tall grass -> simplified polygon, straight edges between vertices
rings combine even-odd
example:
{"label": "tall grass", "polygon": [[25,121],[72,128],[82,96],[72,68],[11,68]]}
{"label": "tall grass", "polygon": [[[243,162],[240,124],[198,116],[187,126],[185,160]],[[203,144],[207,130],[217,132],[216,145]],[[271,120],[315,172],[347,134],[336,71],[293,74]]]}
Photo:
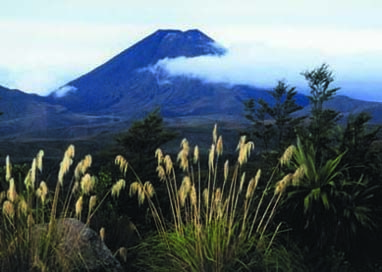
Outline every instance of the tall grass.
{"label": "tall grass", "polygon": [[[81,252],[76,252],[76,247],[68,254],[63,236],[67,232],[66,227],[58,220],[74,217],[89,224],[91,218],[102,203],[103,199],[112,192],[112,187],[99,202],[93,192],[96,178],[89,174],[88,170],[92,163],[92,157],[88,155],[76,165],[72,177],[69,176],[75,153],[74,145],[70,145],[66,151],[61,162],[54,191],[49,189],[47,185],[53,183],[42,180],[43,172],[43,162],[44,152],[40,151],[33,160],[31,167],[25,177],[24,181],[14,179],[12,173],[12,166],[9,155],[6,159],[6,173],[5,182],[6,189],[0,193],[1,212],[0,223],[0,271],[72,271],[79,268],[84,269],[84,262]],[[69,237],[74,240],[70,243],[76,243],[80,237]]]}
{"label": "tall grass", "polygon": [[[207,170],[203,171],[200,162],[198,145],[194,147],[193,153],[186,138],[181,143],[181,148],[177,158],[180,170],[177,171],[170,156],[163,153],[159,148],[156,152],[158,176],[166,188],[170,207],[171,221],[167,222],[148,194],[141,182],[141,190],[129,189],[132,193],[136,192],[141,204],[145,195],[157,227],[157,235],[152,236],[138,246],[139,267],[156,271],[223,271],[233,271],[250,270],[262,267],[266,255],[271,253],[274,240],[280,230],[281,224],[275,225],[272,221],[285,189],[287,177],[278,182],[275,188],[272,184],[273,175],[266,181],[262,181],[260,168],[254,177],[247,178],[243,168],[254,148],[254,143],[246,140],[245,136],[241,137],[237,147],[238,157],[234,165],[230,167],[228,161],[221,161],[223,153],[223,138],[217,134],[216,125],[213,131],[213,140],[209,150]],[[263,189],[258,189],[260,182],[264,182]]]}

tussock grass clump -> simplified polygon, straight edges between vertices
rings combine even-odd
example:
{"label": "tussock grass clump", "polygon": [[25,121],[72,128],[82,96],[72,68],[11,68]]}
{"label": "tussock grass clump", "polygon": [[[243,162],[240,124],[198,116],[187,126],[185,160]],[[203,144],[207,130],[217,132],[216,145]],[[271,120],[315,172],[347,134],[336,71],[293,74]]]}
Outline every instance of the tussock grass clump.
{"label": "tussock grass clump", "polygon": [[[96,179],[87,172],[92,163],[92,157],[88,155],[76,165],[72,178],[70,175],[75,153],[74,145],[70,145],[67,149],[60,164],[60,168],[58,172],[55,190],[51,191],[47,186],[55,182],[48,182],[41,179],[43,175],[43,161],[44,153],[41,149],[31,163],[31,167],[24,180],[15,180],[12,174],[12,164],[9,156],[6,157],[5,173],[5,185],[7,189],[0,193],[1,212],[0,221],[0,271],[72,271],[83,266],[84,262],[80,252],[73,252],[69,253],[63,247],[62,235],[65,231],[60,224],[60,219],[75,217],[89,225],[90,220],[107,196],[112,192],[112,187],[99,202],[93,191]],[[123,183],[120,179],[117,184]]]}
{"label": "tussock grass clump", "polygon": [[[198,145],[192,150],[187,139],[182,140],[177,158],[180,170],[175,169],[174,165],[169,155],[165,155],[159,148],[156,152],[158,177],[166,187],[172,218],[171,222],[167,222],[154,204],[150,197],[146,198],[157,226],[157,235],[151,236],[140,244],[137,248],[139,261],[139,268],[154,271],[218,271],[246,271],[262,267],[266,254],[271,254],[275,237],[280,230],[281,224],[275,225],[272,221],[290,177],[286,176],[273,188],[271,181],[274,175],[258,190],[258,185],[262,182],[260,168],[254,177],[247,178],[243,168],[255,146],[253,142],[246,140],[245,136],[241,137],[237,148],[238,158],[234,165],[230,167],[228,161],[221,161],[223,153],[223,138],[217,134],[217,126],[213,131],[213,140],[208,153],[208,162],[207,171],[203,172],[200,162]],[[143,188],[136,189],[134,182],[129,189],[149,197],[149,192],[144,192]],[[138,197],[140,204],[145,200]]]}

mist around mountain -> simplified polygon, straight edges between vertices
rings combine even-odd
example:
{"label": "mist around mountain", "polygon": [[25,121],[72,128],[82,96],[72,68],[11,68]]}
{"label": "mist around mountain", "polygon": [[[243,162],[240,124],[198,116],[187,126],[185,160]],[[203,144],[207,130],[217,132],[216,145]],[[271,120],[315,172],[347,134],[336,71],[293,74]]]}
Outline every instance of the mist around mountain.
{"label": "mist around mountain", "polygon": [[[199,78],[188,75],[180,75],[174,76],[157,64],[164,60],[182,57],[189,58],[208,55],[219,57],[225,54],[226,50],[211,38],[198,30],[158,30],[98,67],[80,77],[69,82],[46,97],[25,93],[19,90],[11,90],[0,86],[0,111],[5,112],[0,118],[0,138],[11,140],[55,139],[88,139],[111,133],[115,133],[127,129],[132,121],[143,117],[155,108],[159,108],[167,124],[176,128],[224,123],[228,127],[238,128],[245,125],[243,101],[252,98],[261,98],[271,102],[271,97],[266,89],[254,86],[207,82]],[[326,105],[341,112],[344,116],[366,110],[372,114],[374,123],[382,123],[382,103],[361,101],[344,96],[338,96]],[[299,93],[296,98],[298,104],[304,107],[301,114],[308,111],[309,101],[305,95]]]}

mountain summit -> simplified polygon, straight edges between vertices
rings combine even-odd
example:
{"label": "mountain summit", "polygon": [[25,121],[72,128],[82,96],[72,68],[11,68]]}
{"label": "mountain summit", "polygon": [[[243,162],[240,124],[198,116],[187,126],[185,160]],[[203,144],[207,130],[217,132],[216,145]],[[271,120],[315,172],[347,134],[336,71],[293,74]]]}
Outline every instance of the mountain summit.
{"label": "mountain summit", "polygon": [[[70,82],[49,96],[52,101],[63,105],[69,109],[76,112],[81,112],[85,111],[90,112],[97,111],[101,108],[108,107],[116,103],[136,81],[137,77],[142,77],[136,73],[141,69],[153,65],[162,59],[168,58],[185,57],[193,57],[205,55],[222,55],[226,51],[217,45],[212,39],[197,29],[185,31],[175,30],[159,30],[150,35],[90,72]],[[69,90],[65,96],[58,95],[64,90]],[[141,84],[146,85],[142,81]]]}

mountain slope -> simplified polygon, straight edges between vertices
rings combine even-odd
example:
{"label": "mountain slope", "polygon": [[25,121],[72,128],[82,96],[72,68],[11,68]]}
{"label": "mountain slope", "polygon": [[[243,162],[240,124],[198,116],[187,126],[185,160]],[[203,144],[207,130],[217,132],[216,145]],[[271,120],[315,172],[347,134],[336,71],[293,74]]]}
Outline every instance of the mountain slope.
{"label": "mountain slope", "polygon": [[143,85],[151,85],[140,78],[139,74],[139,70],[154,64],[161,59],[168,58],[173,58],[183,56],[188,57],[192,57],[204,55],[220,55],[224,53],[224,49],[215,46],[213,40],[198,30],[191,30],[183,32],[178,30],[159,30],[157,31],[116,56],[104,64],[98,67],[92,71],[66,84],[76,90],[63,97],[57,97],[54,93],[49,97],[51,102],[59,103],[76,112],[97,112],[110,106],[118,102],[127,93],[127,89],[136,84],[137,80]]}

